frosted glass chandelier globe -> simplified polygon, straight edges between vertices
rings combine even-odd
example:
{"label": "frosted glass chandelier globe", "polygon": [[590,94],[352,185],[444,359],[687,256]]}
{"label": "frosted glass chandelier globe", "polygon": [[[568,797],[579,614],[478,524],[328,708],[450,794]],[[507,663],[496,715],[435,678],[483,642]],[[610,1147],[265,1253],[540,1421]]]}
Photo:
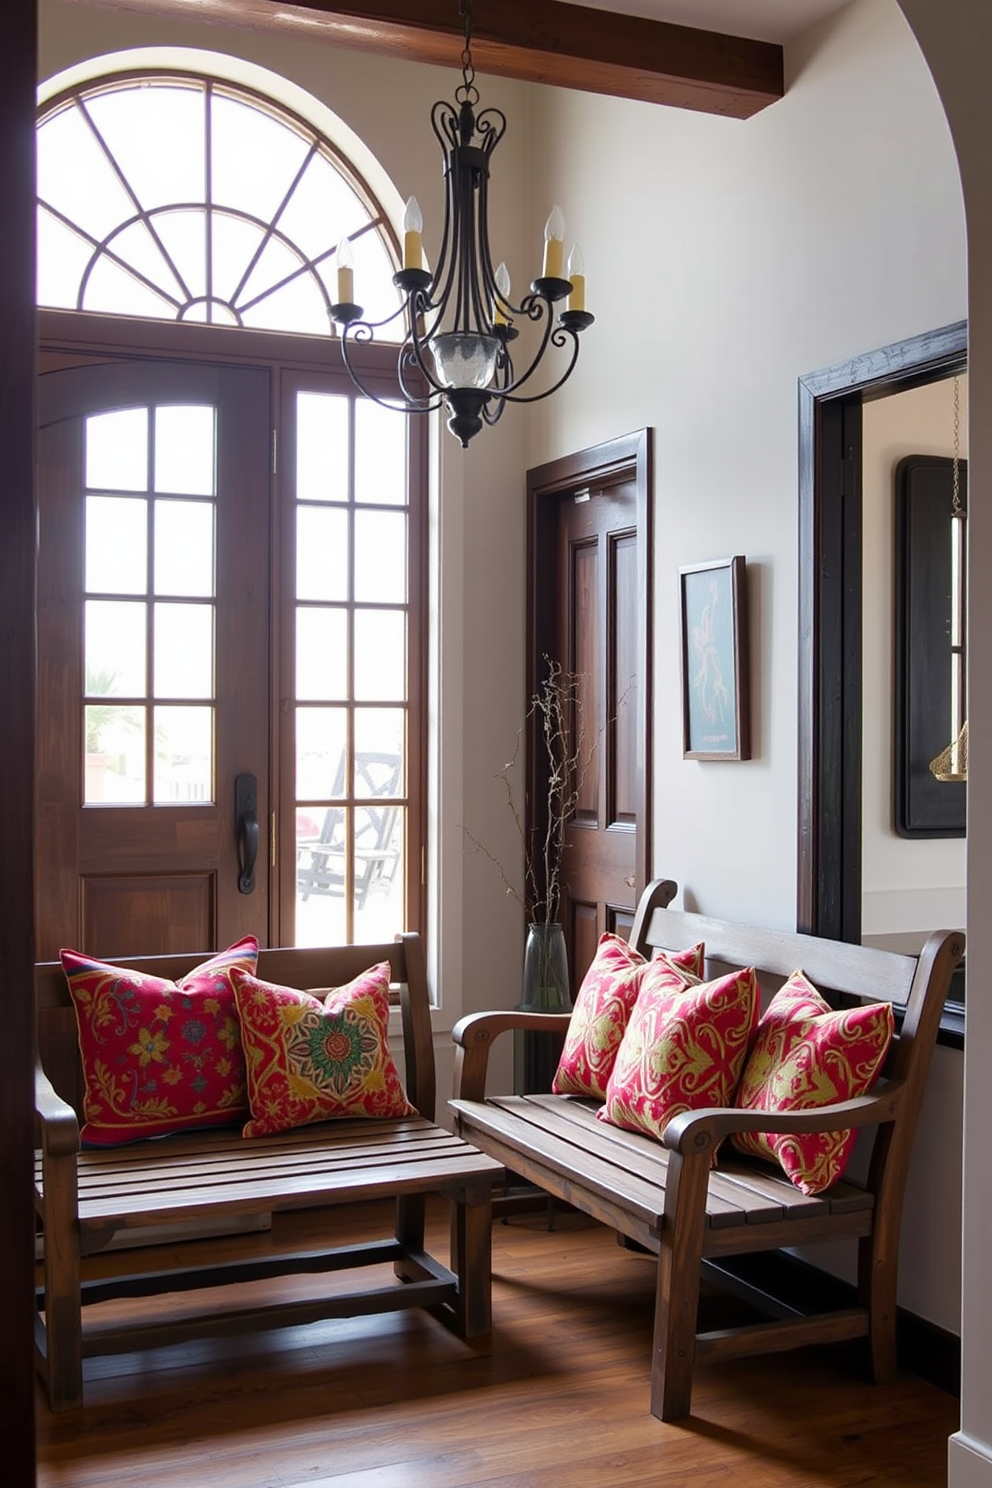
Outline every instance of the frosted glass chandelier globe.
{"label": "frosted glass chandelier globe", "polygon": [[489,386],[494,376],[500,344],[498,338],[474,333],[449,332],[434,337],[431,347],[438,381],[445,387],[483,390]]}

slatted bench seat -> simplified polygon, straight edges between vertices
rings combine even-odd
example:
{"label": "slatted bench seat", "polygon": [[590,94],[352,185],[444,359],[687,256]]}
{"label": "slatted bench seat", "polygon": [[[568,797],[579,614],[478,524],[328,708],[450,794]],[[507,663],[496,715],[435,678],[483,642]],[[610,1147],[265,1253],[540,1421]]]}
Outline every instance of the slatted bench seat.
{"label": "slatted bench seat", "polygon": [[[38,1142],[36,1204],[44,1246],[44,1284],[38,1291],[37,1360],[53,1410],[82,1404],[82,1359],[92,1354],[161,1346],[203,1333],[228,1333],[415,1307],[440,1309],[462,1336],[475,1337],[490,1331],[491,1186],[505,1176],[500,1164],[434,1123],[435,1078],[427,980],[419,937],[409,934],[386,946],[261,950],[257,975],[293,987],[343,985],[371,964],[390,959],[401,1006],[406,1091],[420,1114],[397,1120],[338,1120],[245,1141],[238,1130],[210,1130],[119,1147],[80,1150],[77,1112],[82,1102],[74,1013],[59,963],[38,966],[35,985],[41,1060],[36,1081]],[[81,1280],[81,1258],[100,1252],[118,1233],[256,1213],[352,1204],[383,1198],[395,1199],[395,1233],[350,1247],[151,1272],[141,1269],[140,1252],[120,1252],[118,1274],[98,1280]],[[83,1328],[83,1307],[106,1299],[186,1292],[277,1276],[336,1271],[391,1262],[396,1280],[305,1300],[241,1301],[233,1290],[192,1315],[161,1322],[137,1319],[124,1326]],[[452,1206],[450,1268],[424,1251],[424,1200],[429,1193],[445,1194]],[[202,960],[202,956],[127,959],[128,967],[174,980]]]}
{"label": "slatted bench seat", "polygon": [[[889,1000],[905,1010],[884,1078],[869,1096],[816,1110],[782,1115],[716,1109],[684,1114],[669,1123],[662,1142],[597,1121],[595,1101],[548,1094],[485,1097],[487,1055],[496,1036],[511,1029],[565,1032],[569,1016],[516,1013],[475,1014],[454,1028],[457,1051],[454,1108],[458,1133],[518,1174],[659,1256],[650,1409],[661,1420],[676,1420],[690,1413],[693,1362],[868,1336],[875,1378],[885,1380],[895,1373],[896,1270],[901,1208],[910,1151],[945,997],[965,943],[959,931],[933,934],[919,957],[909,957],[788,933],[765,931],[668,909],[675,885],[659,879],[641,897],[630,941],[644,956],[705,942],[709,977],[735,966],[756,965],[763,989],[774,990],[799,966],[825,995],[862,1001]],[[730,1256],[837,1240],[856,1240],[859,1248],[859,1299],[854,1307],[807,1317],[720,1267]],[[721,1150],[718,1169],[710,1169],[713,1151],[734,1131],[812,1132],[871,1126],[876,1130],[866,1185],[839,1181],[821,1196],[805,1197],[777,1168]],[[761,1301],[772,1320],[715,1332],[697,1333],[698,1288],[703,1267],[752,1301]]]}

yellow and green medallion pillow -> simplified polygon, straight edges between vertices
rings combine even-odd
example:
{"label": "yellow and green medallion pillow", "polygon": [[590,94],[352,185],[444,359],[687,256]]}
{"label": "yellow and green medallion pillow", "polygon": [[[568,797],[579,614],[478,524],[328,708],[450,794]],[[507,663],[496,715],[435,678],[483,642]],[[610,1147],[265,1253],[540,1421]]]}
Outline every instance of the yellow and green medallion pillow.
{"label": "yellow and green medallion pillow", "polygon": [[95,959],[75,950],[61,949],[60,956],[75,1011],[84,1084],[82,1142],[86,1145],[111,1145],[242,1120],[248,1108],[245,1071],[232,979],[235,970],[255,972],[259,943],[250,935],[215,955],[176,982]]}
{"label": "yellow and green medallion pillow", "polygon": [[418,1114],[407,1098],[387,1042],[390,966],[388,961],[372,967],[345,986],[320,995],[267,983],[248,973],[235,973],[234,983],[247,1065],[248,1093],[251,1117],[244,1129],[245,1138],[259,1136],[333,1118],[352,1117],[390,1118]]}
{"label": "yellow and green medallion pillow", "polygon": [[615,1060],[598,1118],[618,1126],[660,1138],[671,1119],[687,1110],[731,1106],[758,1019],[759,987],[753,967],[737,971],[703,984],[661,959],[650,962],[642,977],[640,991]]}
{"label": "yellow and green medallion pillow", "polygon": [[[553,1083],[553,1092],[604,1098],[611,1071],[633,1007],[637,999],[647,961],[620,936],[607,932],[600,937],[596,955],[581,984],[572,1012],[564,1046]],[[687,951],[664,953],[664,960],[697,976],[702,967],[703,947],[699,945]]]}
{"label": "yellow and green medallion pillow", "polygon": [[[740,1084],[736,1103],[743,1109],[777,1111],[800,1110],[851,1099],[867,1093],[881,1069],[893,1035],[894,1017],[890,1003],[870,1004],[834,1011],[801,970],[797,970],[774,997],[760,1021]],[[735,1133],[732,1144],[745,1153],[777,1161],[795,1186],[808,1196],[820,1193],[841,1177],[857,1137],[853,1129],[800,1136],[770,1133]]]}

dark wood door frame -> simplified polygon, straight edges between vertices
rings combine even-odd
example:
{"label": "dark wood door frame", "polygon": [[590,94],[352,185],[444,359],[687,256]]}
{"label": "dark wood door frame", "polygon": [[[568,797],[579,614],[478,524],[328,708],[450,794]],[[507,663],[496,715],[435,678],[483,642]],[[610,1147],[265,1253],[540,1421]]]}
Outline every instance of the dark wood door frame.
{"label": "dark wood door frame", "polygon": [[6,712],[0,790],[0,986],[4,1035],[0,1043],[0,1189],[4,1196],[4,1218],[0,1228],[0,1315],[4,1320],[4,1346],[0,1354],[0,1396],[4,1403],[3,1481],[12,1488],[29,1488],[35,1481],[34,1406],[33,1023],[33,882],[35,603],[34,414],[34,283],[35,205],[34,150],[37,14],[35,0],[11,0],[4,13],[4,45],[0,54],[0,172],[4,195],[4,231],[0,236],[0,446],[5,470],[0,500],[0,689]]}
{"label": "dark wood door frame", "polygon": [[[577,487],[603,485],[624,478],[633,481],[636,490],[638,587],[643,622],[639,638],[638,673],[644,684],[638,687],[636,727],[638,746],[636,781],[637,836],[634,898],[650,880],[652,667],[653,429],[646,428],[529,470],[527,477],[527,698],[533,697],[543,677],[543,657],[553,649],[556,598],[554,581],[558,498],[562,492]],[[542,753],[527,743],[527,802],[537,806],[547,795],[537,774]]]}
{"label": "dark wood door frame", "polygon": [[798,867],[797,927],[800,931],[855,942],[861,939],[862,846],[862,404],[950,376],[966,368],[968,324],[960,321],[804,376],[799,383],[799,624]]}

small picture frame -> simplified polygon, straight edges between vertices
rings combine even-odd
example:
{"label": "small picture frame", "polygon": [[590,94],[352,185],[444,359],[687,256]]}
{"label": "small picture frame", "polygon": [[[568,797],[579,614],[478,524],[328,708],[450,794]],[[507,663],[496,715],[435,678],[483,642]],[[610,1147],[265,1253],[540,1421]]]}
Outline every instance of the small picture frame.
{"label": "small picture frame", "polygon": [[680,568],[680,637],[683,737],[684,759],[740,761],[750,759],[750,726],[746,576],[746,559],[739,556]]}

